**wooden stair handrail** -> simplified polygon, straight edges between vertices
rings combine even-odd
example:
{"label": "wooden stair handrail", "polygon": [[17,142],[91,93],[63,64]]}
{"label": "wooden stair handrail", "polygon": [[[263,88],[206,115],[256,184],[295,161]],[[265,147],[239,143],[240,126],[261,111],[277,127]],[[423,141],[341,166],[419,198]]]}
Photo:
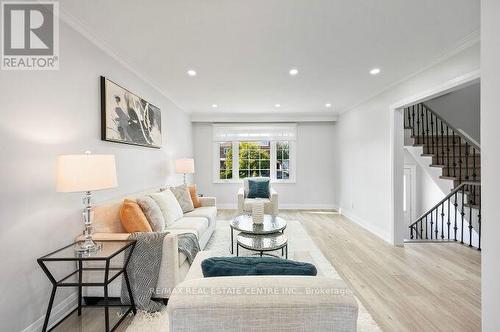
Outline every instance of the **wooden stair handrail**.
{"label": "wooden stair handrail", "polygon": [[421,104],[437,118],[449,127],[455,135],[457,135],[470,145],[475,148],[480,152],[480,146],[471,140],[459,130],[453,126],[448,122],[444,119],[425,103]]}
{"label": "wooden stair handrail", "polygon": [[460,191],[462,187],[466,185],[470,185],[481,186],[481,183],[477,181],[465,181],[467,182],[462,182],[459,186],[455,188],[447,195],[440,201],[436,204],[433,207],[423,214],[418,218],[413,223],[408,226],[410,228],[414,227],[418,222],[427,216],[431,213],[435,211],[435,209],[442,205],[442,204],[448,200],[456,193]]}

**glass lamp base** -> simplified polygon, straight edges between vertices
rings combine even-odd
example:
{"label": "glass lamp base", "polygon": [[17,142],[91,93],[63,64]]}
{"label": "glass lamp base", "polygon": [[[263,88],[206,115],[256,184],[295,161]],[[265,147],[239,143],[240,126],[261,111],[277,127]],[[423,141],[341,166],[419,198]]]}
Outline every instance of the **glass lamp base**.
{"label": "glass lamp base", "polygon": [[91,240],[86,240],[79,246],[75,248],[75,251],[78,253],[92,253],[101,250],[102,246],[102,244],[100,243],[95,243],[93,240],[89,239]]}

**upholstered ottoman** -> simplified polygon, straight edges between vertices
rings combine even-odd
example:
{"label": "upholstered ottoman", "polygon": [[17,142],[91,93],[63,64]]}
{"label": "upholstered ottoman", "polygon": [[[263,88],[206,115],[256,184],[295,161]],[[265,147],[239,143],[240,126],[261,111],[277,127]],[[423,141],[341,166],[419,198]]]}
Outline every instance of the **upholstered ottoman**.
{"label": "upholstered ottoman", "polygon": [[297,331],[356,331],[358,308],[355,298],[343,281],[324,277],[296,276],[253,276],[204,278],[201,269],[201,260],[213,256],[209,251],[199,253],[185,279],[171,296],[167,308],[169,316],[170,331]]}

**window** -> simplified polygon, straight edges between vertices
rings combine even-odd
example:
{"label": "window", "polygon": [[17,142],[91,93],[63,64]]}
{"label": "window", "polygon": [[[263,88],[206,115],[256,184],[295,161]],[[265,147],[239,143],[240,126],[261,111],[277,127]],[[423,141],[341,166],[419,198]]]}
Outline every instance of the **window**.
{"label": "window", "polygon": [[219,145],[219,178],[225,180],[232,179],[232,171],[233,169],[232,164],[232,159],[233,151],[231,142],[221,142]]}
{"label": "window", "polygon": [[290,179],[290,145],[288,141],[282,141],[276,143],[276,179]]}
{"label": "window", "polygon": [[230,182],[238,182],[245,178],[258,176],[269,177],[275,182],[295,182],[295,159],[296,125],[292,124],[236,124],[234,125],[213,125],[214,165],[214,181],[219,183]]}

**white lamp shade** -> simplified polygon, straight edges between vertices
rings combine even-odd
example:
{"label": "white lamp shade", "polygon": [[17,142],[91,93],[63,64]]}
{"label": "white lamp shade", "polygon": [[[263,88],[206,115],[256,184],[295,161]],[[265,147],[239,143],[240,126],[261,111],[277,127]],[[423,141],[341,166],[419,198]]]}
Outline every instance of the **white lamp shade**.
{"label": "white lamp shade", "polygon": [[175,162],[176,169],[176,173],[181,174],[191,174],[195,172],[194,167],[194,159],[177,159]]}
{"label": "white lamp shade", "polygon": [[56,190],[59,192],[79,192],[92,191],[116,187],[117,183],[115,155],[84,154],[82,155],[63,155],[58,157],[56,168]]}

